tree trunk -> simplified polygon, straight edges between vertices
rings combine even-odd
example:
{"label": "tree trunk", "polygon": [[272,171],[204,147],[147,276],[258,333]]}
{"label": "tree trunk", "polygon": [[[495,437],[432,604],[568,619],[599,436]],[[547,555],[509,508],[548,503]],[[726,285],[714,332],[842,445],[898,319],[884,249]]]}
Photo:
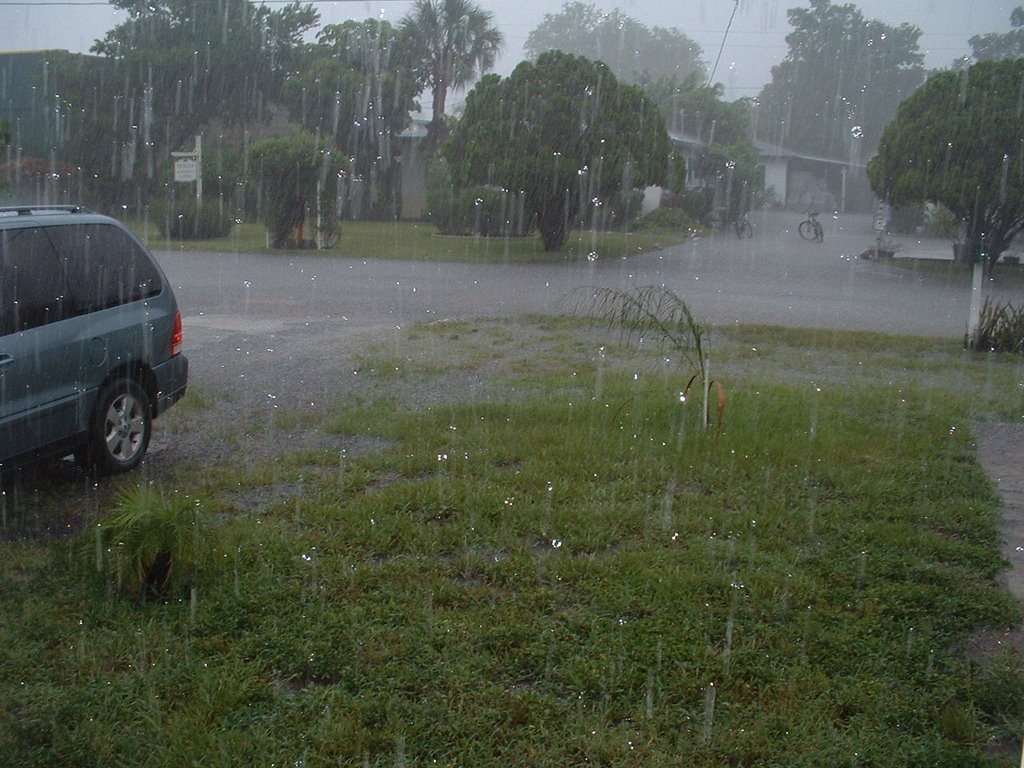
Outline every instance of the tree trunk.
{"label": "tree trunk", "polygon": [[545,252],[554,252],[559,251],[567,238],[567,229],[564,223],[560,220],[556,222],[548,220],[542,221],[538,219],[538,229],[540,232]]}
{"label": "tree trunk", "polygon": [[432,117],[427,129],[427,145],[431,151],[436,153],[447,138],[449,131],[444,119],[447,91],[447,84],[443,82],[436,84],[432,96]]}
{"label": "tree trunk", "polygon": [[543,197],[535,206],[537,225],[546,252],[558,251],[567,240],[569,229],[569,212],[574,209],[578,204],[579,197],[569,190],[565,190],[563,199],[559,200],[555,194]]}

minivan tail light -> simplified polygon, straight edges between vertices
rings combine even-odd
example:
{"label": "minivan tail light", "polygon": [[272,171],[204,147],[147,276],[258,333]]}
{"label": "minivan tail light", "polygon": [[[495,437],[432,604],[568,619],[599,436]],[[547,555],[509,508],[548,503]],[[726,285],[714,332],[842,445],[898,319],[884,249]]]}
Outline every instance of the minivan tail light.
{"label": "minivan tail light", "polygon": [[170,353],[171,357],[177,356],[181,353],[183,345],[183,331],[180,311],[175,311],[173,330],[171,340]]}

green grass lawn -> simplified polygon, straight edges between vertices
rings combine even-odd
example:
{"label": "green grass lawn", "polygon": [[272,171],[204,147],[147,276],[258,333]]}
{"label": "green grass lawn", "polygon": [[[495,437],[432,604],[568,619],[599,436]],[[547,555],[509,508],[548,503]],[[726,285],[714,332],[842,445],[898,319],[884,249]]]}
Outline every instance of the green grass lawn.
{"label": "green grass lawn", "polygon": [[[379,222],[345,221],[338,242],[332,249],[316,252],[320,254],[330,253],[348,257],[491,263],[500,262],[516,263],[561,260],[576,260],[598,255],[602,258],[614,258],[675,245],[687,238],[689,233],[682,231],[594,232],[574,230],[560,252],[544,253],[539,236],[519,238],[486,238],[441,236],[432,224],[412,221]],[[276,252],[268,246],[265,228],[259,224],[239,224],[227,238],[196,241],[167,241],[153,222],[136,221],[131,223],[135,232],[153,249],[207,250],[237,252]]]}
{"label": "green grass lawn", "polygon": [[[599,766],[1016,766],[1024,693],[1019,657],[1009,651],[980,659],[967,652],[980,631],[1016,627],[1019,606],[998,584],[1000,502],[975,458],[971,432],[974,420],[1020,420],[1024,407],[1024,367],[1019,356],[977,356],[935,340],[745,327],[714,331],[711,355],[727,397],[721,434],[701,430],[697,403],[680,395],[691,372],[660,354],[623,345],[615,332],[570,320],[536,319],[431,324],[366,348],[359,371],[378,384],[354,397],[339,392],[337,406],[311,426],[331,435],[373,440],[376,449],[340,455],[337,449],[287,451],[256,467],[230,458],[202,469],[182,467],[161,488],[183,511],[174,546],[197,563],[176,591],[161,599],[136,599],[115,585],[114,571],[142,547],[130,532],[104,539],[112,510],[67,540],[8,540],[0,549],[0,750],[8,765]],[[179,415],[178,430],[211,406],[196,392]],[[478,384],[471,399],[455,383],[469,378]]]}

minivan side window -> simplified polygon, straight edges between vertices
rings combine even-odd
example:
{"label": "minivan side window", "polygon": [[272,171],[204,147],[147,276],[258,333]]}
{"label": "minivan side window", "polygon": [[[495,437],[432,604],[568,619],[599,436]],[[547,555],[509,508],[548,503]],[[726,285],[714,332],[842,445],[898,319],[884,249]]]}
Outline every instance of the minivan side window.
{"label": "minivan side window", "polygon": [[0,231],[0,335],[16,333],[60,320],[67,316],[66,281],[60,259],[43,229],[31,227]]}
{"label": "minivan side window", "polygon": [[163,287],[159,273],[151,259],[129,234],[116,226],[105,224],[81,224],[49,228],[49,232],[65,259],[71,298],[75,314],[83,314],[143,299],[160,293]]}

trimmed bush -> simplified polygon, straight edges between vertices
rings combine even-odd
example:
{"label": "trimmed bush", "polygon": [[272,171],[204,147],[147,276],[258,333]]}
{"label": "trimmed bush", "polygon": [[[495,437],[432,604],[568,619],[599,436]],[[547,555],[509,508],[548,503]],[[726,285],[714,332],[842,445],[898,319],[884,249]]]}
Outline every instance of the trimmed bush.
{"label": "trimmed bush", "polygon": [[522,196],[497,187],[487,186],[476,186],[464,189],[455,189],[447,163],[439,161],[432,164],[428,172],[427,206],[429,219],[441,234],[490,237],[526,236],[534,233],[533,219],[525,213]]}
{"label": "trimmed bush", "polygon": [[235,219],[227,212],[223,211],[219,201],[204,202],[201,207],[192,197],[184,200],[167,201],[155,207],[154,213],[162,223],[162,227],[165,238],[169,240],[204,240],[225,237],[230,234]]}
{"label": "trimmed bush", "polygon": [[659,207],[643,217],[639,224],[639,228],[645,230],[694,230],[697,226],[694,220],[687,212],[680,208]]}
{"label": "trimmed bush", "polygon": [[524,221],[521,199],[516,195],[495,187],[473,187],[463,190],[452,190],[451,194],[441,198],[443,204],[431,208],[431,218],[442,234],[493,237],[524,236],[532,232],[533,226]]}
{"label": "trimmed bush", "polygon": [[661,207],[683,210],[693,221],[705,221],[710,215],[713,208],[713,195],[709,190],[699,189],[690,189],[677,192],[663,191],[661,199]]}
{"label": "trimmed bush", "polygon": [[[640,190],[622,190],[613,194],[608,200],[603,203],[603,217],[599,222],[599,228],[603,230],[631,230],[638,227],[642,213],[644,197],[644,192]],[[581,226],[586,228],[591,226],[593,222],[592,212],[585,220],[581,222]]]}

